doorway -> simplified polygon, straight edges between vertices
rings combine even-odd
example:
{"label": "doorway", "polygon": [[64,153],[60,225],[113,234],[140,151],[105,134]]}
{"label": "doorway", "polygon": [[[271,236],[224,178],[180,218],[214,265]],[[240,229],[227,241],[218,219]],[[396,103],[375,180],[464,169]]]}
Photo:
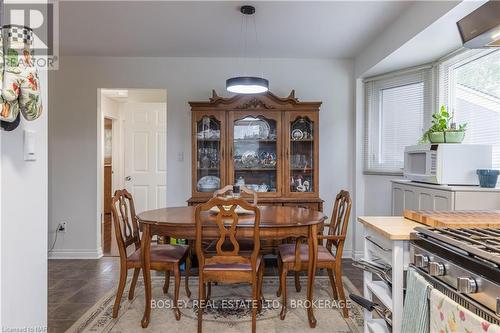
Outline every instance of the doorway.
{"label": "doorway", "polygon": [[119,189],[126,189],[133,195],[137,215],[144,210],[166,207],[166,187],[167,157],[166,153],[167,141],[166,132],[167,110],[167,93],[165,89],[99,89],[98,113],[100,148],[98,154],[98,168],[100,176],[98,187],[98,213],[101,217],[99,227],[101,244],[104,256],[119,256],[111,212],[111,201],[113,193]]}

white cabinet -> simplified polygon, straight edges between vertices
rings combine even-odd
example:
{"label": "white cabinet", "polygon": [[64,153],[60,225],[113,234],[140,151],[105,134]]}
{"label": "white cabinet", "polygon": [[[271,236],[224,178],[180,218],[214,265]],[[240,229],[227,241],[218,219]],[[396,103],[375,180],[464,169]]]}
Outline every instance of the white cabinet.
{"label": "white cabinet", "polygon": [[403,180],[392,180],[392,216],[401,216],[404,209],[417,210],[496,210],[500,209],[500,188],[491,189],[474,186],[456,186],[436,185],[419,183]]}

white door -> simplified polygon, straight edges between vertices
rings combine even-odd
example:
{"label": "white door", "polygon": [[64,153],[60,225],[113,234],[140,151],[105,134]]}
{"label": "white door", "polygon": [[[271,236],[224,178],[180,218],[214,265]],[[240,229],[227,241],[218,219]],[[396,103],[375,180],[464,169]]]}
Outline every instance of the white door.
{"label": "white door", "polygon": [[166,207],[166,147],[167,143],[166,132],[166,103],[126,103],[124,106],[125,115],[124,130],[125,141],[124,150],[124,184],[128,191],[133,195],[137,214],[147,209],[148,210]]}

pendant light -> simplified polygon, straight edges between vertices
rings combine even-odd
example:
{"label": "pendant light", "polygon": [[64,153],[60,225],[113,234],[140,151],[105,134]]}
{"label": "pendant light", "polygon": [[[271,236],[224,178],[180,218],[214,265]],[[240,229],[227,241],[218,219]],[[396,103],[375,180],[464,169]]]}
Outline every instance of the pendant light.
{"label": "pendant light", "polygon": [[[226,89],[230,92],[242,94],[253,94],[262,93],[268,91],[269,85],[269,81],[264,78],[253,76],[239,76],[237,77],[233,77],[226,80]],[[255,13],[255,7],[249,5],[245,5],[240,8],[244,20]],[[259,46],[258,43],[257,32],[256,28],[255,19],[253,19],[253,22],[257,47]],[[245,47],[246,45],[246,39],[247,31],[245,31]],[[247,27],[247,24],[244,26]]]}

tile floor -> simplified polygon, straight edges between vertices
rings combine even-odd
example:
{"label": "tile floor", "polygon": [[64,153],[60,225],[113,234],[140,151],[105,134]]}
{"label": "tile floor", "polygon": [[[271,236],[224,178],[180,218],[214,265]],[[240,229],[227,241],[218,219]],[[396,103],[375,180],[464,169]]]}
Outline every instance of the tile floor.
{"label": "tile floor", "polygon": [[[53,333],[64,332],[107,292],[116,286],[119,279],[119,259],[115,257],[104,257],[98,260],[49,260],[48,273],[48,324],[49,332]],[[348,276],[353,283],[358,289],[362,290],[362,271],[351,265],[352,260],[346,259],[344,263],[344,275]],[[276,260],[266,260],[266,275],[277,276]],[[198,274],[195,270],[192,274]],[[319,274],[326,274],[325,271]]]}

